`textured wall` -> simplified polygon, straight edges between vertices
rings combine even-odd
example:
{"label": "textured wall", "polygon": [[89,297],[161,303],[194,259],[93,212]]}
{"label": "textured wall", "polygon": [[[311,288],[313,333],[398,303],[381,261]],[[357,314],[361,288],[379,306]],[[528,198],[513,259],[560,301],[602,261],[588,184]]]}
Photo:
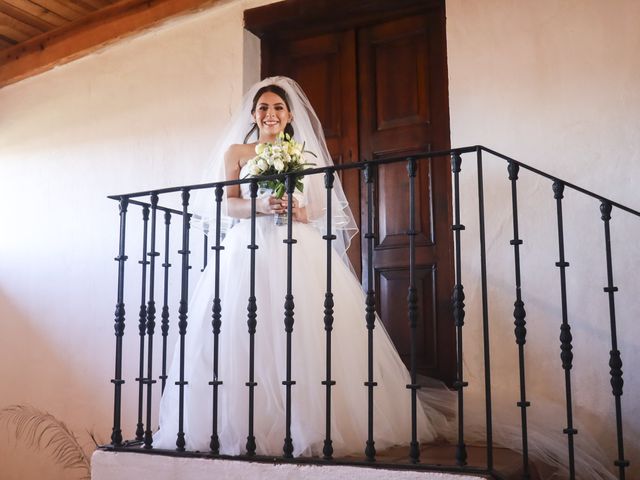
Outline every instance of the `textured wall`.
{"label": "textured wall", "polygon": [[[216,131],[223,126],[243,92],[243,85],[257,81],[259,61],[256,38],[242,30],[242,11],[266,1],[228,1],[207,11],[179,19],[61,67],[0,90],[0,201],[4,223],[0,237],[0,314],[2,330],[0,337],[0,377],[4,386],[0,391],[0,408],[14,404],[29,404],[49,412],[69,425],[89,451],[93,446],[86,430],[93,431],[100,442],[108,442],[111,429],[113,401],[113,314],[116,298],[116,264],[112,259],[117,253],[117,203],[105,197],[109,194],[201,181],[202,169],[216,138]],[[29,458],[30,450],[0,434],[0,458],[3,479],[43,478],[43,471],[55,476],[47,461],[13,461],[15,451],[20,451],[20,458]],[[125,352],[132,368],[126,369],[125,402],[135,406],[134,393],[136,335],[140,292],[130,289],[126,293],[127,323]],[[128,246],[127,279],[139,278],[140,247],[132,244]],[[124,422],[126,438],[131,438],[135,422],[135,411],[129,411]],[[80,471],[62,470],[59,478],[78,478]],[[139,209],[129,209],[133,220],[139,224]]]}
{"label": "textured wall", "polygon": [[[522,2],[499,0],[479,1],[457,0],[447,1],[447,31],[452,145],[482,144],[631,207],[640,210],[636,184],[640,171],[640,58],[637,53],[640,42],[637,20],[640,16],[640,3],[632,1],[615,2],[615,8],[598,0]],[[598,203],[566,190],[564,204],[568,294],[569,317],[574,338],[574,399],[581,432],[590,431],[613,457],[614,433],[613,408],[608,365],[610,345],[608,300],[602,289],[606,284],[603,228]],[[567,426],[563,418],[564,384],[559,355],[560,301],[555,203],[550,183],[521,171],[519,193],[523,299],[527,313],[528,338],[526,349],[528,387],[533,406],[529,411],[536,422]],[[518,399],[517,352],[513,332],[513,303],[515,299],[510,191],[505,163],[485,157],[489,294],[494,389],[509,408],[499,409],[517,415],[515,404]],[[637,275],[640,259],[636,239],[640,233],[640,219],[614,210],[612,221],[615,284],[621,288],[616,298],[620,348],[624,364],[625,391],[623,397],[628,457],[638,459],[637,439],[640,434],[640,381],[634,368],[640,361],[638,316],[640,309]],[[467,297],[468,371],[476,390],[481,379],[480,343],[469,339],[481,337],[477,211],[475,165],[471,160],[463,163],[463,187],[467,193],[463,202],[465,281]],[[541,400],[558,407],[556,413],[542,407]]]}
{"label": "textured wall", "polygon": [[[89,449],[88,429],[97,433],[99,441],[107,441],[111,426],[113,359],[112,313],[115,301],[117,207],[108,194],[197,181],[214,139],[246,87],[258,77],[256,39],[242,30],[242,10],[267,1],[235,1],[165,25],[54,70],[0,90],[0,202],[5,226],[0,235],[0,378],[9,388],[0,389],[0,406],[31,403],[65,421]],[[451,0],[446,3],[452,145],[483,144],[639,209],[634,182],[640,169],[640,109],[639,4],[632,0],[618,1],[615,8],[598,0],[519,2],[503,0]],[[610,418],[613,403],[608,382],[608,308],[602,288],[606,282],[598,204],[567,193],[567,246],[570,318],[575,335],[575,402],[583,430],[589,430],[611,449],[613,440]],[[521,223],[524,292],[529,332],[526,349],[533,418],[540,422],[562,416],[563,388],[559,359],[559,301],[554,205],[549,184],[521,175],[521,212],[530,219]],[[512,329],[513,266],[501,259],[510,257],[511,220],[504,164],[485,160],[491,322],[494,392],[516,416],[517,378],[513,369],[517,358]],[[637,289],[634,273],[640,266],[640,254],[624,261],[622,253],[630,252],[640,229],[627,215],[615,213],[613,227],[620,341],[625,367],[624,409],[628,439],[639,438],[639,380],[630,367],[640,362]],[[481,376],[476,204],[468,194],[463,203],[465,282],[467,296],[466,365],[472,392],[477,392]],[[135,336],[139,292],[127,291],[128,335],[125,349],[135,366]],[[474,166],[464,161],[463,184],[466,191],[475,191]],[[0,444],[4,474],[27,479],[24,474],[4,468],[14,447]],[[130,246],[127,278],[138,273],[138,247]],[[557,415],[535,415],[542,400],[561,409]],[[126,401],[132,404],[134,367],[124,373],[129,380]],[[39,462],[21,462],[34,469],[33,478],[42,478]],[[128,437],[136,421],[130,411],[125,423]]]}

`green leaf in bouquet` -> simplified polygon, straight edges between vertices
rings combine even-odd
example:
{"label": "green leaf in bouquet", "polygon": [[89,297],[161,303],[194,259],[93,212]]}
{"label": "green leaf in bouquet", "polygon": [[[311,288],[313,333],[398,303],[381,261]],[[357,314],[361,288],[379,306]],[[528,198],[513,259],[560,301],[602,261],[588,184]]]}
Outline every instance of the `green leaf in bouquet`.
{"label": "green leaf in bouquet", "polygon": [[275,198],[280,199],[283,197],[285,190],[285,186],[283,183],[279,183],[275,189],[274,190],[274,194]]}

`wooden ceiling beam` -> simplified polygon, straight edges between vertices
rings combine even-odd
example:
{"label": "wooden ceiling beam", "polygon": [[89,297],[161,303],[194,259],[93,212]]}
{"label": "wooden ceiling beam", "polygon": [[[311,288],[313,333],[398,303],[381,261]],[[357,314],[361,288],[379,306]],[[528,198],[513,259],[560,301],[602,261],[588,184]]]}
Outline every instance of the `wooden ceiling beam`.
{"label": "wooden ceiling beam", "polygon": [[39,28],[12,17],[0,11],[0,24],[8,28],[22,33],[29,36],[37,35],[50,29],[51,28]]}
{"label": "wooden ceiling beam", "polygon": [[[0,37],[5,38],[11,39],[15,41],[20,42],[27,41],[31,36],[22,31],[5,25],[0,25]],[[8,51],[8,49],[3,51]]]}
{"label": "wooden ceiling beam", "polygon": [[57,28],[2,51],[0,55],[0,88],[66,63],[92,52],[107,44],[141,31],[169,18],[210,6],[224,0],[122,0],[66,26]]}
{"label": "wooden ceiling beam", "polygon": [[71,2],[88,11],[96,10],[102,8],[108,4],[107,2],[100,0],[68,0]]}
{"label": "wooden ceiling beam", "polygon": [[75,20],[89,13],[68,2],[62,2],[55,0],[32,0],[32,1],[46,10],[50,11],[70,20]]}
{"label": "wooden ceiling beam", "polygon": [[0,34],[0,48],[7,48],[12,46],[15,45],[16,41],[8,39],[6,36]]}
{"label": "wooden ceiling beam", "polygon": [[55,27],[56,25],[50,23],[14,6],[5,2],[0,2],[0,13],[7,15],[33,27],[37,28],[42,31],[46,31]]}
{"label": "wooden ceiling beam", "polygon": [[43,20],[53,25],[58,26],[66,24],[68,20],[33,3],[27,0],[7,0],[2,3],[12,6],[33,16]]}
{"label": "wooden ceiling beam", "polygon": [[56,0],[31,0],[32,2],[37,4],[46,10],[48,10],[71,20],[73,20],[89,13],[91,10],[88,11],[70,2],[64,2]]}

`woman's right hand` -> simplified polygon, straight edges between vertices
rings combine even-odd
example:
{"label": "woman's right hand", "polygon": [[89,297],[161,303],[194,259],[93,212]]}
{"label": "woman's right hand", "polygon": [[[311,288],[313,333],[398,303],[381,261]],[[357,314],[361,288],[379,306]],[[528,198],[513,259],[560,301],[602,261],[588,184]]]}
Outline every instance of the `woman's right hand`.
{"label": "woman's right hand", "polygon": [[286,212],[285,202],[272,196],[268,196],[258,200],[256,207],[259,213],[268,214],[282,213]]}

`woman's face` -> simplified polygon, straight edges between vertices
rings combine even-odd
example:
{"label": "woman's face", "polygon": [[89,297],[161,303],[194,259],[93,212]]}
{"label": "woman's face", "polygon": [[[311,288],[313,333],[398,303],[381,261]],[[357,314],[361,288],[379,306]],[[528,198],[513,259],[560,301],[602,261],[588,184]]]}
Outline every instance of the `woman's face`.
{"label": "woman's face", "polygon": [[254,113],[252,115],[260,133],[259,142],[273,141],[279,133],[283,132],[286,126],[292,119],[292,115],[283,99],[275,93],[271,92],[265,92],[258,99]]}

